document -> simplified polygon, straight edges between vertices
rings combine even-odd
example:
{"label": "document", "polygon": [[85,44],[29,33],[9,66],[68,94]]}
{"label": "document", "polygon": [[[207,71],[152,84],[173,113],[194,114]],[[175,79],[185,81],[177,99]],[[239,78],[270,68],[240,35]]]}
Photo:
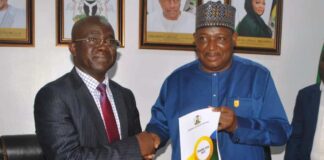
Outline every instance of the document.
{"label": "document", "polygon": [[219,121],[220,112],[213,112],[211,108],[207,108],[203,109],[197,110],[183,116],[179,118],[180,143],[181,151],[181,160],[221,160],[221,157],[219,153],[217,135],[217,129]]}

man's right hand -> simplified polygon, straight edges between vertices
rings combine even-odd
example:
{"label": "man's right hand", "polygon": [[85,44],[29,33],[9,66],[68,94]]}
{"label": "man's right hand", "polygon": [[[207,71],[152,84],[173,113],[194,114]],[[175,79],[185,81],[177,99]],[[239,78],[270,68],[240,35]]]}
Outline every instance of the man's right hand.
{"label": "man's right hand", "polygon": [[160,139],[157,135],[153,133],[149,133],[145,131],[136,135],[136,137],[139,143],[141,155],[142,155],[144,159],[153,159],[154,157],[154,155],[160,143]]}

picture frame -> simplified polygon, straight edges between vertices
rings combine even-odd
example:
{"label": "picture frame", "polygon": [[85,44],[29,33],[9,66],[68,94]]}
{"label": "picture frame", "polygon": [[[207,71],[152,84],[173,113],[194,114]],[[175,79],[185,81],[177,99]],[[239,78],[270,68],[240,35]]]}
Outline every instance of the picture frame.
{"label": "picture frame", "polygon": [[[195,11],[197,5],[201,4],[202,0],[180,0],[180,5],[179,9],[181,13],[181,18],[177,17],[177,20],[174,21],[175,16],[170,14],[168,18],[165,17],[169,15],[163,14],[162,4],[160,4],[158,0],[154,1],[150,0],[140,0],[140,16],[139,37],[140,37],[139,44],[139,48],[144,49],[153,49],[176,50],[194,50],[194,41],[193,34],[195,30]],[[167,19],[172,19],[174,20],[166,20]]]}
{"label": "picture frame", "polygon": [[[250,16],[248,16],[244,6],[245,1],[239,0],[229,0],[229,4],[230,4],[236,8],[236,22],[235,26],[238,37],[236,47],[234,48],[234,52],[239,53],[257,54],[274,55],[280,55],[281,43],[281,38],[282,16],[282,1],[278,0],[265,0],[265,8],[262,14],[261,18],[257,18]],[[258,24],[251,24],[251,18],[258,22]],[[249,13],[253,12],[250,9]]]}
{"label": "picture frame", "polygon": [[9,1],[4,1],[2,5],[4,5],[3,10],[5,10],[5,16],[1,17],[0,26],[0,46],[9,47],[34,47],[34,0],[11,0]]}
{"label": "picture frame", "polygon": [[71,31],[74,23],[78,20],[86,16],[93,15],[98,15],[106,17],[113,28],[115,32],[115,38],[121,42],[121,48],[125,46],[124,24],[125,6],[124,8],[125,0],[98,0],[94,1],[80,0],[56,0],[56,20],[57,20],[56,24],[57,36],[56,45],[68,45],[71,41]]}

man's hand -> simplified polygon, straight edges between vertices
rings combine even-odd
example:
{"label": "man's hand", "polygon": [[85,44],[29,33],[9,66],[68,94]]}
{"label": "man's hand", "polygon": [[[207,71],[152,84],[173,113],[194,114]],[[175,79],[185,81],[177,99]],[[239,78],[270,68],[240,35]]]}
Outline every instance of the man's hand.
{"label": "man's hand", "polygon": [[144,131],[136,135],[136,137],[139,143],[141,153],[144,159],[148,159],[146,160],[153,159],[154,157],[154,155],[160,143],[160,139],[157,135],[153,133],[149,133]]}
{"label": "man's hand", "polygon": [[235,112],[231,109],[229,107],[221,106],[219,107],[213,107],[213,111],[217,112],[221,112],[220,117],[218,128],[219,131],[224,130],[227,132],[232,133],[236,130],[237,126],[237,122]]}

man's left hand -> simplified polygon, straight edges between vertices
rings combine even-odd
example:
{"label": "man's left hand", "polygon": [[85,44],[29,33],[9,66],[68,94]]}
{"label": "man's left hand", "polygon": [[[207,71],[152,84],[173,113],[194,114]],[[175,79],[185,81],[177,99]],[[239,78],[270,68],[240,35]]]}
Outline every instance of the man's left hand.
{"label": "man's left hand", "polygon": [[218,128],[219,131],[221,131],[223,130],[227,132],[232,133],[236,130],[237,126],[237,122],[235,112],[230,108],[225,106],[221,106],[219,107],[213,107],[213,111],[215,112],[219,112],[221,113],[220,116]]}

